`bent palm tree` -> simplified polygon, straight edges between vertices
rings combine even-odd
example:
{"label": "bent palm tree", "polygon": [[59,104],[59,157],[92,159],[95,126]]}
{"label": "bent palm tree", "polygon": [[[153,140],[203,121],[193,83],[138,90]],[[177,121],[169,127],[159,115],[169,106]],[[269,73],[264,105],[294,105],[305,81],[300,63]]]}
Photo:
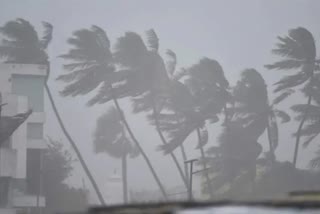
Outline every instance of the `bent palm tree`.
{"label": "bent palm tree", "polygon": [[[135,92],[133,100],[134,110],[135,113],[152,110],[152,115],[151,119],[155,122],[154,124],[162,143],[166,146],[167,142],[159,126],[160,126],[158,116],[164,104],[165,104],[166,96],[170,90],[170,82],[163,60],[158,52],[159,45],[157,36],[153,30],[147,32],[149,49],[147,47],[139,35],[131,32],[126,33],[123,37],[119,38],[116,46],[115,59],[119,64],[131,71],[132,75],[127,81],[127,85],[133,85],[135,89],[133,91]],[[188,188],[187,180],[177,159],[173,152],[169,153],[174,162],[179,174],[187,188]]]}
{"label": "bent palm tree", "polygon": [[242,72],[240,82],[239,80],[236,87],[234,90],[234,94],[235,106],[233,110],[234,112],[235,119],[240,121],[242,125],[246,127],[247,131],[250,133],[255,133],[256,140],[267,128],[267,133],[269,144],[269,152],[272,163],[275,159],[274,151],[278,145],[278,129],[277,120],[276,116],[280,118],[282,123],[286,123],[290,121],[290,116],[283,111],[279,110],[274,107],[280,100],[279,98],[274,100],[274,101],[270,106],[269,102],[268,97],[267,87],[263,78],[260,73],[253,69],[247,69]]}
{"label": "bent palm tree", "polygon": [[[172,75],[171,85],[171,89],[168,100],[167,109],[169,108],[174,114],[170,113],[165,113],[161,114],[161,129],[167,133],[170,140],[169,144],[159,147],[166,153],[172,152],[176,148],[182,145],[185,140],[192,132],[196,132],[198,136],[198,144],[197,148],[200,149],[204,171],[211,199],[213,196],[213,191],[209,182],[209,176],[206,170],[205,154],[203,148],[208,141],[207,132],[205,128],[205,123],[207,120],[213,123],[218,121],[217,114],[219,114],[224,106],[228,98],[226,90],[228,83],[224,76],[223,70],[217,61],[206,58],[202,58],[199,63],[187,69],[185,69],[177,75]],[[179,82],[176,76],[180,77],[180,74],[183,74],[185,78],[185,84]]]}
{"label": "bent palm tree", "polygon": [[[49,76],[50,70],[50,64],[46,50],[48,46],[52,39],[52,32],[53,28],[51,24],[44,22],[43,23],[45,29],[43,37],[39,38],[37,33],[32,25],[27,21],[23,19],[19,19],[7,22],[4,26],[0,28],[0,33],[6,38],[2,39],[0,50],[0,56],[6,58],[6,63],[38,64],[47,65],[47,75],[46,80],[47,80]],[[95,190],[101,203],[101,204],[105,204],[104,200],[100,191],[92,175],[75,143],[66,129],[56,107],[49,87],[46,81],[45,86],[51,105],[58,120],[60,126],[64,134],[69,141],[75,152],[79,160]]]}
{"label": "bent palm tree", "polygon": [[[288,36],[282,37],[278,37],[279,41],[280,42],[276,44],[276,48],[272,50],[273,53],[283,58],[283,59],[270,65],[266,65],[267,69],[285,70],[296,71],[295,74],[286,76],[276,83],[274,84],[277,86],[273,92],[282,92],[277,99],[281,101],[283,100],[294,92],[293,89],[304,84],[308,87],[312,84],[314,77],[315,70],[317,62],[316,57],[316,48],[314,39],[311,33],[307,29],[300,27],[293,29],[289,30]],[[306,116],[308,112],[304,112],[304,115],[301,119],[297,130],[295,136],[296,136],[295,149],[294,148],[293,163],[295,167],[297,162],[300,141],[301,135],[301,131],[306,120]],[[307,95],[307,105],[310,106],[312,102],[312,95]]]}
{"label": "bent palm tree", "polygon": [[[309,94],[312,96],[313,103],[309,105],[305,104],[299,104],[292,106],[292,110],[298,113],[297,120],[301,120],[301,118],[305,117],[306,124],[304,128],[302,129],[300,133],[302,137],[306,138],[302,145],[303,147],[307,147],[320,133],[320,74],[315,74],[314,79],[313,87],[305,88],[304,93]],[[320,158],[319,153],[320,155],[320,150],[316,152],[316,157],[311,160],[310,163],[310,167],[315,168],[320,168]],[[305,116],[304,117],[305,112],[307,112]]]}
{"label": "bent palm tree", "polygon": [[[101,104],[113,101],[121,119],[132,140],[138,148],[142,156],[146,162],[162,193],[165,198],[167,197],[164,188],[153,167],[149,159],[133,133],[117,100],[124,97],[133,96],[140,92],[140,86],[137,81],[136,71],[132,71],[126,68],[117,70],[115,64],[118,63],[114,58],[110,50],[110,42],[104,30],[96,26],[92,26],[91,29],[84,29],[73,32],[73,37],[68,39],[68,43],[73,46],[67,54],[61,55],[63,59],[71,61],[63,66],[68,73],[66,74],[60,75],[57,79],[67,83],[61,94],[64,96],[75,96],[87,94],[97,88],[99,89],[92,99],[89,100],[88,105]],[[127,58],[127,60],[132,61],[136,60],[133,55],[132,58]]]}
{"label": "bent palm tree", "polygon": [[241,78],[237,83],[233,90],[233,104],[232,114],[228,123],[224,124],[225,126],[219,137],[219,146],[210,149],[214,154],[214,160],[218,163],[214,163],[214,169],[217,176],[214,176],[212,181],[214,186],[218,189],[227,184],[229,185],[229,192],[232,193],[232,188],[239,188],[245,180],[252,181],[246,184],[248,188],[242,190],[250,193],[253,188],[254,181],[256,174],[256,160],[262,151],[262,147],[258,142],[259,137],[263,134],[268,124],[269,109],[266,85],[264,80],[260,74],[254,69],[246,69],[241,74]]}
{"label": "bent palm tree", "polygon": [[124,126],[121,121],[118,111],[114,107],[109,109],[106,113],[102,115],[98,118],[94,135],[94,144],[95,152],[98,153],[104,152],[108,154],[112,157],[121,159],[122,163],[122,171],[123,193],[123,197],[124,203],[128,203],[127,165],[127,157],[135,158],[139,153],[138,148],[132,144],[126,135]]}

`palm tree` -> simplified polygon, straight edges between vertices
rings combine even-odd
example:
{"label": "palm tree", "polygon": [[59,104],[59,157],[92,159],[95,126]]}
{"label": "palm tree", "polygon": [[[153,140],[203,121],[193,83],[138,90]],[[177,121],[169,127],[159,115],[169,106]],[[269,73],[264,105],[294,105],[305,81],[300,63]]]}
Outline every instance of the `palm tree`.
{"label": "palm tree", "polygon": [[[276,48],[271,51],[276,55],[282,57],[282,59],[270,65],[265,65],[269,69],[283,70],[295,72],[294,74],[283,77],[279,82],[275,83],[276,87],[274,91],[276,93],[281,93],[278,98],[281,102],[283,100],[293,93],[297,87],[304,85],[307,87],[311,87],[310,85],[313,81],[317,63],[316,56],[316,48],[314,39],[311,33],[307,29],[300,27],[293,29],[289,30],[288,36],[282,37],[278,37],[279,41],[280,42],[276,44]],[[306,111],[300,121],[296,134],[295,133],[296,139],[293,160],[294,167],[296,165],[297,161],[300,142],[301,135],[301,131],[306,120],[306,116],[308,112]],[[307,94],[307,100],[306,104],[310,106],[312,102],[312,96]]]}
{"label": "palm tree", "polygon": [[5,58],[6,62],[7,63],[36,64],[47,65],[47,74],[45,84],[45,88],[47,92],[51,105],[58,120],[60,126],[64,134],[69,141],[73,148],[79,160],[95,190],[101,203],[101,204],[105,204],[104,200],[100,191],[76,144],[73,140],[70,135],[66,129],[60,116],[56,106],[49,87],[47,81],[49,77],[50,71],[50,62],[47,55],[46,51],[48,46],[52,39],[53,26],[49,23],[43,21],[43,25],[45,29],[42,38],[40,38],[32,25],[27,21],[23,19],[18,19],[16,20],[7,22],[4,26],[0,28],[0,32],[4,37],[1,42],[0,51],[0,56]]}
{"label": "palm tree", "polygon": [[258,142],[259,137],[262,135],[268,126],[268,119],[270,115],[270,108],[268,102],[267,90],[265,82],[262,76],[255,69],[246,69],[241,74],[241,78],[233,89],[232,100],[233,98],[233,107],[229,110],[230,114],[228,123],[225,123],[222,132],[219,137],[219,146],[208,149],[214,154],[213,161],[217,163],[211,163],[216,174],[213,178],[212,183],[218,189],[228,184],[231,192],[233,188],[238,188],[241,183],[242,183],[246,180],[251,182],[246,184],[252,186],[247,188],[249,192],[253,191],[254,181],[256,173],[256,162],[258,157],[262,151],[262,147]]}
{"label": "palm tree", "polygon": [[[174,81],[170,89],[171,89],[169,104],[174,111],[178,113],[178,116],[182,118],[175,124],[165,124],[166,121],[161,122],[166,126],[175,125],[171,129],[167,129],[170,139],[168,144],[159,147],[167,154],[175,149],[184,142],[187,137],[198,128],[204,127],[206,121],[213,123],[217,122],[218,120],[217,114],[221,112],[225,104],[229,98],[226,89],[228,87],[228,83],[224,76],[221,66],[214,60],[204,58],[197,64],[185,70],[186,79],[184,84],[178,81]],[[170,114],[166,114],[164,113],[162,117],[169,123],[173,123],[174,117],[170,118]],[[217,67],[218,64],[221,67]]]}
{"label": "palm tree", "polygon": [[[302,145],[303,147],[307,147],[320,133],[320,74],[315,74],[313,81],[312,87],[308,87],[304,88],[304,93],[312,96],[313,103],[309,105],[305,104],[299,104],[292,106],[292,110],[293,110],[298,113],[297,120],[301,120],[304,116],[305,118],[306,124],[304,128],[302,128],[300,133],[302,137],[306,138],[303,144]],[[319,153],[320,155],[320,150],[316,152],[316,157],[313,158],[310,162],[310,167],[315,168],[319,168],[320,164],[320,158]],[[307,112],[306,114],[304,113]]]}
{"label": "palm tree", "polygon": [[[147,32],[148,48],[147,46],[138,34],[131,32],[126,33],[123,37],[119,38],[114,55],[115,57],[115,61],[125,68],[131,70],[132,76],[127,81],[127,85],[133,85],[135,89],[133,89],[134,93],[133,102],[134,113],[138,113],[143,111],[147,112],[151,110],[152,114],[151,118],[154,122],[155,127],[163,145],[168,144],[159,126],[159,114],[166,102],[167,96],[171,89],[170,79],[168,76],[164,62],[158,51],[159,46],[158,39],[156,33],[152,30],[147,31]],[[187,180],[177,159],[173,152],[169,152],[178,170],[179,175],[182,179],[184,184],[188,188]]]}
{"label": "palm tree", "polygon": [[[200,149],[200,153],[203,160],[201,162],[204,168],[204,174],[206,178],[211,199],[213,196],[213,191],[209,182],[209,176],[206,170],[207,168],[205,159],[204,146],[208,141],[208,134],[205,127],[205,122],[209,121],[213,123],[218,121],[217,114],[219,114],[224,106],[228,98],[228,94],[226,90],[228,86],[228,82],[224,76],[223,71],[220,65],[217,61],[206,58],[203,58],[196,64],[187,69],[183,69],[182,71],[175,75],[170,72],[172,76],[170,92],[167,102],[166,110],[170,109],[172,113],[162,113],[160,119],[161,129],[169,135],[170,143],[159,147],[167,153],[171,152],[176,148],[183,145],[184,140],[193,132],[196,132],[198,137],[198,142],[197,149]],[[184,78],[184,84],[178,81],[182,74]]]}
{"label": "palm tree", "polygon": [[[97,88],[99,89],[92,99],[89,100],[88,105],[101,104],[113,101],[114,104],[118,112],[122,122],[131,138],[139,150],[142,156],[146,162],[164,197],[167,198],[165,190],[150,161],[140,144],[133,133],[117,100],[124,97],[133,96],[139,93],[141,84],[137,81],[139,77],[136,70],[130,70],[122,66],[125,69],[121,69],[118,59],[120,57],[117,50],[114,57],[110,50],[110,42],[104,30],[96,26],[92,26],[91,29],[83,29],[75,31],[72,37],[68,39],[68,43],[73,46],[67,54],[61,55],[65,60],[69,60],[69,63],[64,65],[65,70],[69,73],[61,75],[57,78],[67,84],[61,92],[62,96],[72,96],[85,95]],[[125,60],[134,61],[136,56],[132,55]],[[120,69],[116,69],[117,65]],[[121,43],[122,37],[119,42]]]}
{"label": "palm tree", "polygon": [[121,121],[119,113],[113,106],[104,114],[98,118],[96,128],[94,135],[94,144],[95,152],[98,153],[104,152],[115,158],[121,159],[122,163],[122,170],[123,192],[123,198],[125,203],[128,203],[127,165],[127,157],[129,156],[132,158],[138,157],[139,151],[136,146],[132,143],[126,135],[125,128]]}
{"label": "palm tree", "polygon": [[282,123],[286,123],[290,121],[290,116],[285,112],[273,107],[281,101],[281,97],[275,99],[271,105],[269,103],[267,87],[263,78],[260,73],[253,69],[247,69],[242,72],[240,81],[238,81],[237,85],[234,90],[234,96],[235,106],[233,110],[235,118],[233,119],[239,120],[246,128],[248,132],[252,133],[256,133],[255,136],[257,139],[266,129],[269,143],[269,152],[272,163],[275,159],[275,150],[278,145],[278,126],[276,117],[280,118]]}

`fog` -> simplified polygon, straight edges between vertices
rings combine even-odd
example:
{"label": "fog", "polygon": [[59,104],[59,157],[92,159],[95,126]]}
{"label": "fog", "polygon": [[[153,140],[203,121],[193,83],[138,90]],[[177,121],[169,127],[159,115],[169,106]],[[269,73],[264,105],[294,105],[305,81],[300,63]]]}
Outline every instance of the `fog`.
{"label": "fog", "polygon": [[[275,97],[273,90],[273,84],[281,79],[286,72],[265,69],[266,64],[274,63],[280,58],[270,53],[277,42],[277,36],[284,36],[288,34],[288,30],[303,26],[312,33],[319,49],[320,28],[318,23],[319,17],[320,2],[316,0],[308,0],[304,1],[296,0],[245,0],[239,1],[235,0],[171,1],[167,0],[159,1],[140,0],[136,1],[113,0],[105,1],[82,1],[74,0],[62,1],[36,0],[32,1],[0,0],[0,25],[17,18],[22,18],[29,21],[35,27],[38,32],[42,32],[42,20],[53,24],[53,38],[48,49],[51,70],[48,83],[50,87],[58,109],[69,133],[73,138],[98,184],[102,191],[106,191],[106,180],[115,170],[121,173],[121,161],[104,153],[96,154],[93,147],[94,136],[97,120],[109,107],[114,106],[112,102],[91,107],[85,105],[97,90],[83,96],[69,97],[60,96],[59,92],[65,87],[65,83],[55,80],[58,76],[65,73],[63,66],[67,61],[57,56],[67,53],[71,47],[67,42],[74,31],[96,25],[105,30],[113,48],[116,43],[117,39],[129,31],[137,33],[146,41],[146,30],[154,29],[159,39],[159,53],[164,59],[167,48],[173,50],[177,57],[177,69],[187,68],[199,62],[201,58],[206,57],[218,61],[222,67],[226,78],[231,86],[235,86],[244,69],[254,68],[262,75],[268,88],[269,101]],[[161,141],[154,126],[150,125],[145,113],[132,114],[132,103],[129,98],[119,99],[119,103],[134,134],[148,156],[153,166],[166,189],[184,185],[169,154],[165,156],[158,148]],[[152,190],[159,189],[143,158],[140,154],[137,158],[128,159],[128,188],[133,191]],[[292,115],[290,123],[279,125],[279,145],[276,151],[277,161],[292,161],[295,139],[292,135],[296,130],[299,124]],[[46,120],[45,129],[45,135],[63,142],[65,148],[76,157],[70,145],[62,132],[48,100],[45,95]],[[80,164],[76,161],[72,176],[68,178],[68,184],[77,187],[82,187],[85,178],[85,186],[90,189],[90,203],[99,203],[95,193]],[[306,149],[300,149],[297,167],[305,169],[318,146],[319,137]],[[199,150],[195,150],[197,138],[195,131],[183,142],[189,159],[200,157]],[[301,94],[289,98],[278,105],[279,108],[291,114],[290,106],[299,103],[306,103],[307,99]],[[217,138],[222,131],[220,123],[208,125],[209,141],[207,148],[218,144]],[[267,134],[263,132],[258,141],[262,146],[264,151],[268,150],[268,141]],[[195,191],[201,191],[201,179],[195,178],[194,187]],[[175,153],[179,162],[183,167],[183,159],[178,148]],[[198,164],[195,169],[202,169]]]}

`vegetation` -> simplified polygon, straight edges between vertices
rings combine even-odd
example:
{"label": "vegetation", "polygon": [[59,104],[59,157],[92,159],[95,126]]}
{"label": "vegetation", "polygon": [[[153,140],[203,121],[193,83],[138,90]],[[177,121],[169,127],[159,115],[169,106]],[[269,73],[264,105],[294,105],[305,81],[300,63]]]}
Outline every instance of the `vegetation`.
{"label": "vegetation", "polygon": [[69,152],[63,149],[61,142],[54,140],[49,138],[49,145],[47,150],[46,148],[43,158],[43,184],[46,201],[45,214],[51,214],[59,212],[71,212],[85,210],[88,203],[86,190],[81,188],[70,187],[66,182],[65,184],[67,178],[72,175],[73,168],[72,164],[74,160]]}
{"label": "vegetation", "polygon": [[[301,141],[305,147],[315,140],[320,132],[320,61],[317,57],[315,41],[311,32],[301,27],[289,30],[288,36],[278,36],[278,42],[272,52],[279,59],[275,62],[265,66],[268,70],[273,70],[291,72],[288,76],[279,75],[280,81],[273,84],[275,98],[271,102],[267,84],[260,72],[253,68],[244,69],[235,85],[231,85],[227,79],[223,68],[218,61],[205,57],[188,68],[177,68],[177,55],[172,51],[167,49],[166,56],[167,60],[159,54],[159,38],[153,29],[146,31],[146,42],[138,33],[128,32],[117,39],[113,50],[105,30],[96,26],[75,31],[67,41],[70,46],[69,52],[60,56],[64,61],[65,74],[61,72],[57,80],[65,83],[61,95],[67,97],[84,96],[88,98],[88,106],[113,103],[114,106],[98,118],[93,143],[96,153],[104,152],[122,161],[124,201],[128,202],[127,167],[127,158],[141,155],[149,168],[162,194],[163,198],[167,200],[167,193],[165,188],[143,147],[144,143],[137,140],[119,102],[121,98],[131,102],[134,114],[143,113],[150,124],[157,131],[162,143],[158,148],[163,154],[171,157],[184,185],[188,189],[188,171],[182,167],[183,162],[177,159],[175,152],[180,148],[184,161],[188,158],[183,147],[192,132],[198,136],[194,143],[199,152],[204,178],[203,189],[210,199],[221,198],[248,198],[274,196],[298,189],[313,189],[319,187],[320,149],[310,163],[311,169],[298,169],[296,165],[298,160]],[[50,65],[45,51],[52,38],[52,26],[46,23],[45,35],[40,40],[32,26],[24,20],[9,21],[0,31],[11,40],[4,39],[0,48],[0,55],[6,57],[6,62],[45,64]],[[276,152],[282,123],[298,123],[298,128],[293,134],[296,143],[292,144],[294,151],[292,162],[280,162]],[[280,110],[278,104],[285,101],[289,96],[306,97],[306,102],[292,104],[293,114],[289,115],[287,109]],[[212,126],[221,126],[221,131],[217,140],[208,138]],[[81,160],[81,154],[65,129],[58,113],[54,108],[62,128],[65,132]],[[264,150],[260,141],[263,135],[267,136],[268,148]],[[53,100],[46,84],[50,100]],[[90,178],[89,170],[84,167]]]}

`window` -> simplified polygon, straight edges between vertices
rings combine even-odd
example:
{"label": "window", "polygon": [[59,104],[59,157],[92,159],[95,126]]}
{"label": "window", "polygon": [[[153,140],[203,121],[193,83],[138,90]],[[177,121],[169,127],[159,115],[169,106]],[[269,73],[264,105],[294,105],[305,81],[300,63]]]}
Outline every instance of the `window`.
{"label": "window", "polygon": [[18,75],[16,74],[12,76],[12,90],[14,94],[27,96],[28,98],[29,108],[33,109],[33,111],[38,112],[42,112],[44,109],[44,85],[45,79],[43,76],[27,75]]}
{"label": "window", "polygon": [[43,124],[41,123],[28,123],[27,126],[27,139],[42,139],[43,137]]}

